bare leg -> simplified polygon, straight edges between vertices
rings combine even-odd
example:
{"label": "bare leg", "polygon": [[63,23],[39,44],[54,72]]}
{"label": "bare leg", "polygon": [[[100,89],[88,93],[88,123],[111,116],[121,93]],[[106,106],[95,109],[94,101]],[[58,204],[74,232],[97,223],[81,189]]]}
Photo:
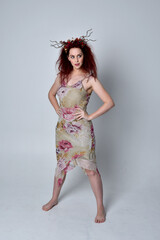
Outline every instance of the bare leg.
{"label": "bare leg", "polygon": [[97,207],[97,214],[95,218],[95,222],[98,223],[104,222],[106,218],[105,207],[104,209],[103,200],[103,187],[101,177],[99,172],[97,168],[97,174],[96,172],[91,170],[85,169],[86,172],[89,178],[90,184],[94,193],[95,197],[96,197]]}
{"label": "bare leg", "polygon": [[58,197],[60,193],[61,189],[66,177],[66,174],[65,174],[61,185],[59,187],[58,181],[56,181],[56,177],[54,175],[54,184],[53,191],[53,195],[50,201],[46,204],[42,206],[42,209],[45,211],[47,211],[51,209],[51,208],[57,204],[58,204]]}

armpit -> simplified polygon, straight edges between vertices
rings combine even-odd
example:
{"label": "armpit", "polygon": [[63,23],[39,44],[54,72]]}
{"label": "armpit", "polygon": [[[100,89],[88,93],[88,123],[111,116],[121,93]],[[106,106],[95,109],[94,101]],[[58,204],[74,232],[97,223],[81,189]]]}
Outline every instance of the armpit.
{"label": "armpit", "polygon": [[91,94],[93,90],[91,82],[91,78],[92,80],[93,78],[94,77],[90,76],[86,78],[82,81],[84,83],[82,83],[84,87],[84,89],[88,92],[86,93]]}

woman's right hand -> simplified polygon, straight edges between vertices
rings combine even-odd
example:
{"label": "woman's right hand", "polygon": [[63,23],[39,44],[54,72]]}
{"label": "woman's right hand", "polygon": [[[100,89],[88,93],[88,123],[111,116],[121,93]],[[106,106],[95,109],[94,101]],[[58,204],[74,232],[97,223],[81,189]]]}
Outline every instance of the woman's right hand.
{"label": "woman's right hand", "polygon": [[62,112],[60,107],[56,112],[59,116],[60,116]]}

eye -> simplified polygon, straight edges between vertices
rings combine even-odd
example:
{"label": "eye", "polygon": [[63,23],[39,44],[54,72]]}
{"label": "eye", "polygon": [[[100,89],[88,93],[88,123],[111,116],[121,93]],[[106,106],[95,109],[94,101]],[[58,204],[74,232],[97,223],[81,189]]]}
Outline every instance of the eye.
{"label": "eye", "polygon": [[71,56],[71,58],[74,58],[74,56]]}
{"label": "eye", "polygon": [[78,55],[80,57],[83,55],[80,55],[82,54]]}

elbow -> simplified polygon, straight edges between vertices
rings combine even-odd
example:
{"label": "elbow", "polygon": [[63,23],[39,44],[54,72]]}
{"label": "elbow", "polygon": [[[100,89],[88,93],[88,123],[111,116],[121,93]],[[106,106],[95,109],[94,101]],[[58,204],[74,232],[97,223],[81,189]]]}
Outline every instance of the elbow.
{"label": "elbow", "polygon": [[50,100],[52,95],[51,91],[49,91],[48,94],[48,99]]}
{"label": "elbow", "polygon": [[112,108],[116,105],[115,104],[113,100],[112,99],[109,104],[111,109]]}
{"label": "elbow", "polygon": [[111,108],[115,106],[115,104],[112,98],[110,96],[107,100],[106,98],[106,104]]}
{"label": "elbow", "polygon": [[48,93],[48,99],[51,100],[51,98],[55,97],[55,96],[50,90]]}
{"label": "elbow", "polygon": [[113,108],[115,105],[115,104],[113,100],[114,99],[110,99],[110,104]]}
{"label": "elbow", "polygon": [[48,99],[50,99],[50,90],[48,93]]}

